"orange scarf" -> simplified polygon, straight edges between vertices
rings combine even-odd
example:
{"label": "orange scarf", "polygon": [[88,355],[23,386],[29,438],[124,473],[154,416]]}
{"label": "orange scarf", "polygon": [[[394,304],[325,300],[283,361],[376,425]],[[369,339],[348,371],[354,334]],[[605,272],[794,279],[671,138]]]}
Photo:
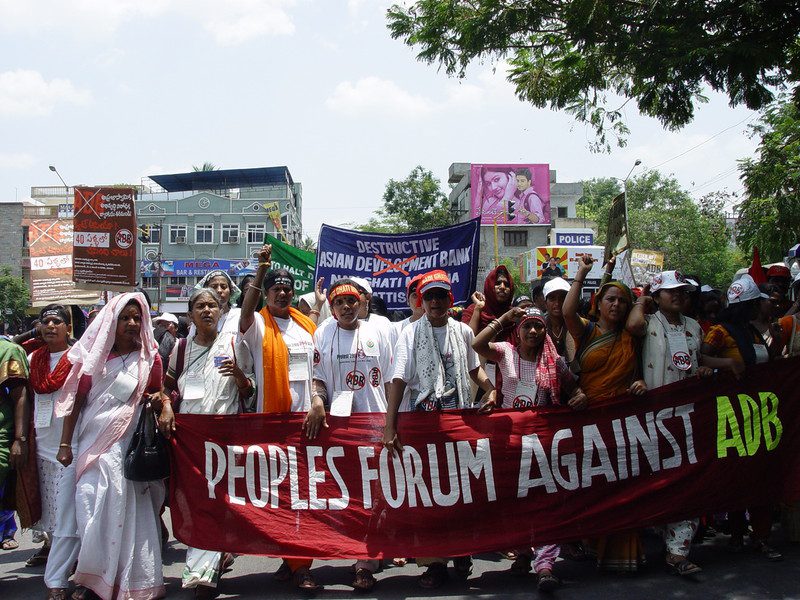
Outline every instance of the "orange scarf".
{"label": "orange scarf", "polygon": [[[260,312],[265,324],[265,328],[262,343],[263,390],[259,390],[263,398],[263,413],[282,413],[291,411],[291,395],[289,389],[289,359],[288,350],[276,321],[265,306]],[[301,327],[313,336],[317,326],[312,321],[298,310],[290,307],[290,317]]]}

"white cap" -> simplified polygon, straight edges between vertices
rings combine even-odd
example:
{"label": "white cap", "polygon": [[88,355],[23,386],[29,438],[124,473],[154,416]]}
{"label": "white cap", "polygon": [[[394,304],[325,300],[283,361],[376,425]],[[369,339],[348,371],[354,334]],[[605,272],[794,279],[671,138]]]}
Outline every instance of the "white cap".
{"label": "white cap", "polygon": [[561,290],[569,293],[570,288],[570,284],[564,279],[560,277],[556,277],[546,282],[543,288],[543,295],[545,299],[552,292]]}
{"label": "white cap", "polygon": [[718,290],[707,284],[704,284],[700,289],[701,293],[713,292],[718,291]]}
{"label": "white cap", "polygon": [[663,271],[654,275],[651,284],[650,292],[656,292],[662,290],[666,290],[680,288],[686,288],[690,291],[694,290],[695,286],[687,280],[684,277],[679,271],[675,270]]}
{"label": "white cap", "polygon": [[750,274],[743,274],[741,277],[732,283],[727,292],[728,304],[741,303],[760,298],[767,299],[770,297],[765,294],[761,293],[757,285]]}
{"label": "white cap", "polygon": [[357,284],[357,285],[365,290],[367,294],[372,295],[373,293],[372,289],[370,285],[366,279],[358,277],[350,277],[351,280]]}
{"label": "white cap", "polygon": [[163,321],[177,325],[179,324],[179,320],[173,313],[165,312],[158,316],[154,320],[155,322],[159,321]]}

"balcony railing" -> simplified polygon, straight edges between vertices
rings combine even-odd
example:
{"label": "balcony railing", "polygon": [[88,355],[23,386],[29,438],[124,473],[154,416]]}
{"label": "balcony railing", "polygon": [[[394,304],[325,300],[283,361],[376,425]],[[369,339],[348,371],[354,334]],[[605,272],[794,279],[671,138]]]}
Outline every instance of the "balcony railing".
{"label": "balcony railing", "polygon": [[23,206],[23,218],[48,218],[57,217],[58,213],[58,206]]}

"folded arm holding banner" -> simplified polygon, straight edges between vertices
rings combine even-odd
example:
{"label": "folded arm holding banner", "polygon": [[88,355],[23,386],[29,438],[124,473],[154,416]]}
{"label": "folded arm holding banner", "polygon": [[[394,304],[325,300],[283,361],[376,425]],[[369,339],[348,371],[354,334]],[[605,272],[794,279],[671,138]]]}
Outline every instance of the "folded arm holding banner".
{"label": "folded arm holding banner", "polygon": [[648,393],[644,398],[619,397],[599,408],[581,412],[555,409],[498,412],[485,417],[472,411],[412,414],[402,420],[403,456],[393,458],[381,447],[383,415],[365,414],[330,419],[330,428],[311,444],[300,436],[301,415],[178,416],[174,446],[170,506],[176,538],[193,547],[286,557],[345,558],[418,555],[450,556],[578,539],[791,498],[800,498],[800,403],[793,402],[800,380],[800,357],[752,367],[741,382],[726,374],[710,379],[689,379]]}

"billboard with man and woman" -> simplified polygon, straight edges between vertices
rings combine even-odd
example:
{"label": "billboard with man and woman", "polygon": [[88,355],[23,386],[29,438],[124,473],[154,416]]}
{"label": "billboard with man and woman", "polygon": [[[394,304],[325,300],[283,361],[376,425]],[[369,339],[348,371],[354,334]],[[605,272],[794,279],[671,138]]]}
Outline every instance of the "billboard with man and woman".
{"label": "billboard with man and woman", "polygon": [[471,198],[471,218],[481,217],[481,225],[551,225],[549,164],[471,164],[470,176]]}

